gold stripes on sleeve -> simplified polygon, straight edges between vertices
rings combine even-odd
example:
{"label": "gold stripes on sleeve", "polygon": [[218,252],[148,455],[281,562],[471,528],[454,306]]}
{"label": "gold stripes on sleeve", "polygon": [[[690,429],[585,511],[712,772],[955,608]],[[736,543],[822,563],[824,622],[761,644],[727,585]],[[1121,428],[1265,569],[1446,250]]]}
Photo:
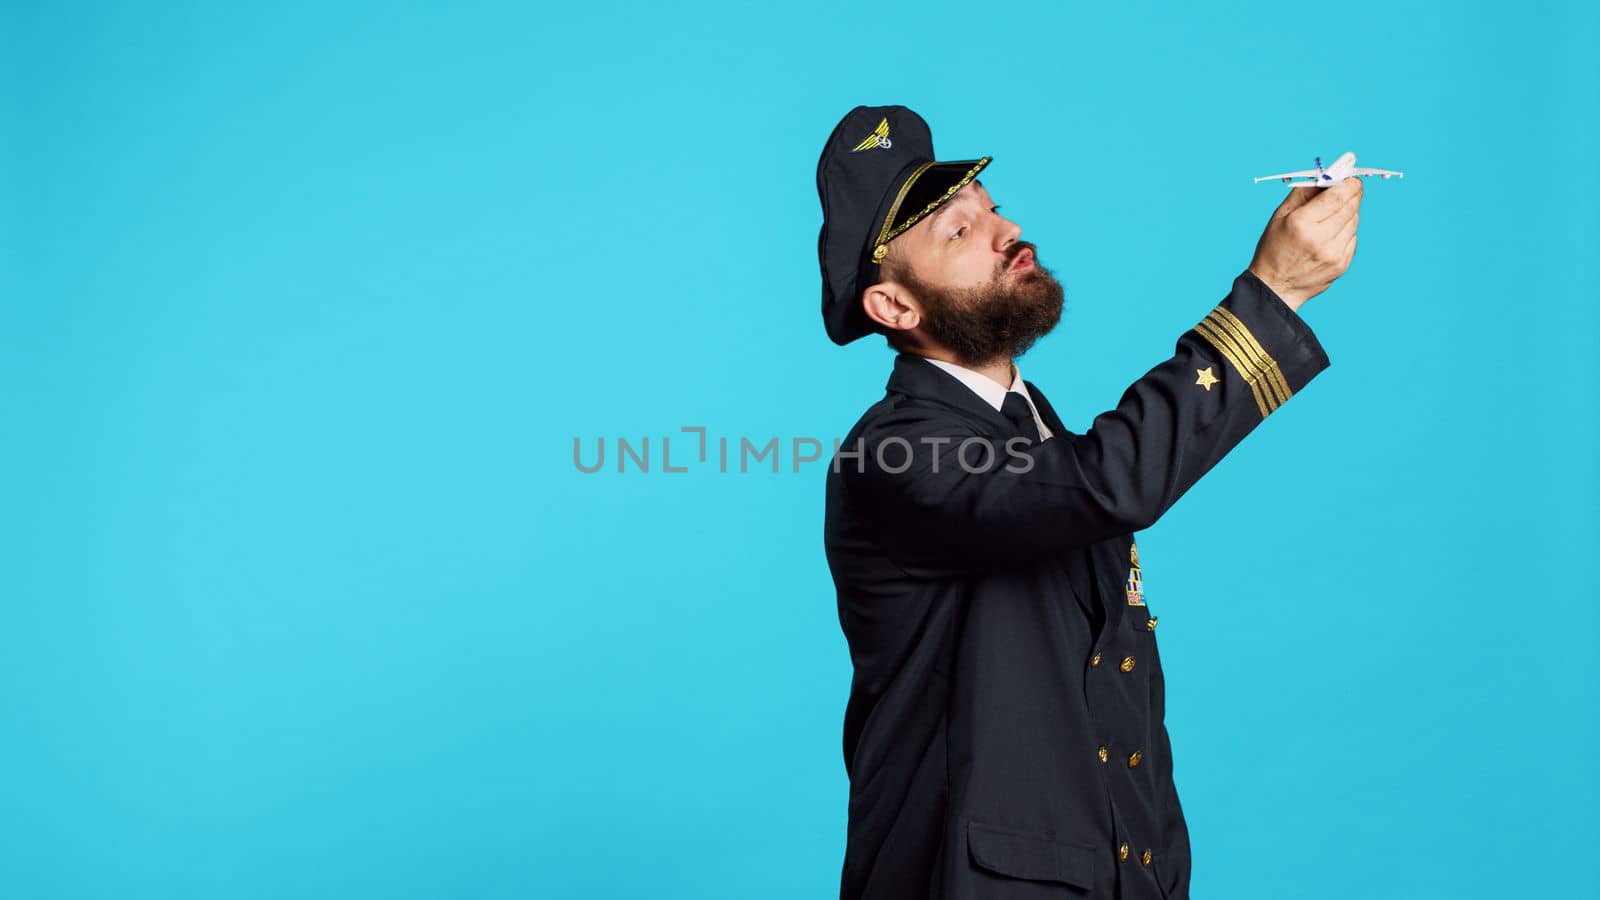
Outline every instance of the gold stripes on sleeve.
{"label": "gold stripes on sleeve", "polygon": [[1241,320],[1229,310],[1218,305],[1194,329],[1220,352],[1248,384],[1263,418],[1267,416],[1290,398],[1291,392],[1275,360],[1268,354]]}

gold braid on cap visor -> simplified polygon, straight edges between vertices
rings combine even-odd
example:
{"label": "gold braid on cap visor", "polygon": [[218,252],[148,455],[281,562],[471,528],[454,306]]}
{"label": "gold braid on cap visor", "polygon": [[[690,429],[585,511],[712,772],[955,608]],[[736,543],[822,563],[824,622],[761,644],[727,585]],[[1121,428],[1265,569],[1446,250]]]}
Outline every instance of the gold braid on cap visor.
{"label": "gold braid on cap visor", "polygon": [[881,229],[872,254],[872,262],[878,265],[887,254],[887,246],[890,241],[911,227],[950,198],[973,179],[989,162],[991,158],[986,156],[978,160],[957,182],[950,186],[944,194],[904,221],[897,227],[891,227],[909,190],[927,169],[936,164],[933,160],[923,164],[910,175],[897,193]]}

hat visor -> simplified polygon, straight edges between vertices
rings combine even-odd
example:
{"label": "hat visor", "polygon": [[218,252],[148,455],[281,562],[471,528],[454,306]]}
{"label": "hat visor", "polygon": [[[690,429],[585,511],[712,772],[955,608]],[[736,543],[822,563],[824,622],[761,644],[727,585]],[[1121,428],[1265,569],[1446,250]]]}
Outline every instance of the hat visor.
{"label": "hat visor", "polygon": [[880,261],[887,252],[888,243],[933,213],[976,177],[992,158],[987,156],[974,160],[942,162],[934,161],[923,164],[913,171],[899,189],[872,243],[872,261]]}

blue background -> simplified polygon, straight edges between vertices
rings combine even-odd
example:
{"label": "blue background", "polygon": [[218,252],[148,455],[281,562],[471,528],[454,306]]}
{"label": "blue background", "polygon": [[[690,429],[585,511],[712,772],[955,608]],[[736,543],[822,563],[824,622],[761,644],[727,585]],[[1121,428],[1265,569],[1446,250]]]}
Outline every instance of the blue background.
{"label": "blue background", "polygon": [[[1160,4],[564,5],[84,4],[10,4],[0,28],[0,895],[17,898],[422,897],[817,898],[836,891],[847,799],[839,736],[850,671],[821,544],[823,463],[791,468],[792,437],[837,438],[881,392],[891,354],[877,339],[835,349],[817,316],[815,160],[828,131],[853,104],[907,103],[930,120],[942,157],[995,156],[983,180],[1068,288],[1065,320],[1021,365],[1080,431],[1223,296],[1283,191],[1248,179],[1356,149],[1362,164],[1407,170],[1405,181],[1370,181],[1354,269],[1303,311],[1334,361],[1139,540],[1150,605],[1161,618],[1177,779],[1194,838],[1196,897],[1572,897],[1593,889],[1597,830],[1596,475],[1597,15],[1579,3]],[[686,425],[783,445],[780,471],[662,473],[659,441],[671,434],[674,465],[693,461]],[[579,473],[573,439],[591,456],[600,437],[651,438],[651,471]]]}

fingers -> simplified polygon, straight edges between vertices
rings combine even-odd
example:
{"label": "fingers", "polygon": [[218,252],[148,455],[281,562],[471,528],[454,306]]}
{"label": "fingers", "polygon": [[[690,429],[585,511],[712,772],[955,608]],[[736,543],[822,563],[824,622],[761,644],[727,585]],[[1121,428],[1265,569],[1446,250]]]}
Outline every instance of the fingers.
{"label": "fingers", "polygon": [[1328,243],[1328,247],[1339,247],[1337,258],[1341,273],[1347,269],[1353,257],[1358,239],[1358,232],[1360,216],[1358,209]]}
{"label": "fingers", "polygon": [[1345,211],[1359,206],[1359,199],[1363,191],[1361,178],[1351,177],[1334,186],[1319,190],[1319,195],[1305,206],[1306,212],[1314,222],[1323,222]]}
{"label": "fingers", "polygon": [[1358,234],[1352,233],[1341,257],[1341,269],[1348,269],[1355,253],[1358,240]]}
{"label": "fingers", "polygon": [[1328,241],[1326,246],[1343,248],[1356,231],[1359,225],[1359,213],[1355,213],[1343,222]]}
{"label": "fingers", "polygon": [[1273,219],[1281,219],[1308,203],[1317,193],[1315,189],[1303,188],[1291,188],[1273,215]]}

